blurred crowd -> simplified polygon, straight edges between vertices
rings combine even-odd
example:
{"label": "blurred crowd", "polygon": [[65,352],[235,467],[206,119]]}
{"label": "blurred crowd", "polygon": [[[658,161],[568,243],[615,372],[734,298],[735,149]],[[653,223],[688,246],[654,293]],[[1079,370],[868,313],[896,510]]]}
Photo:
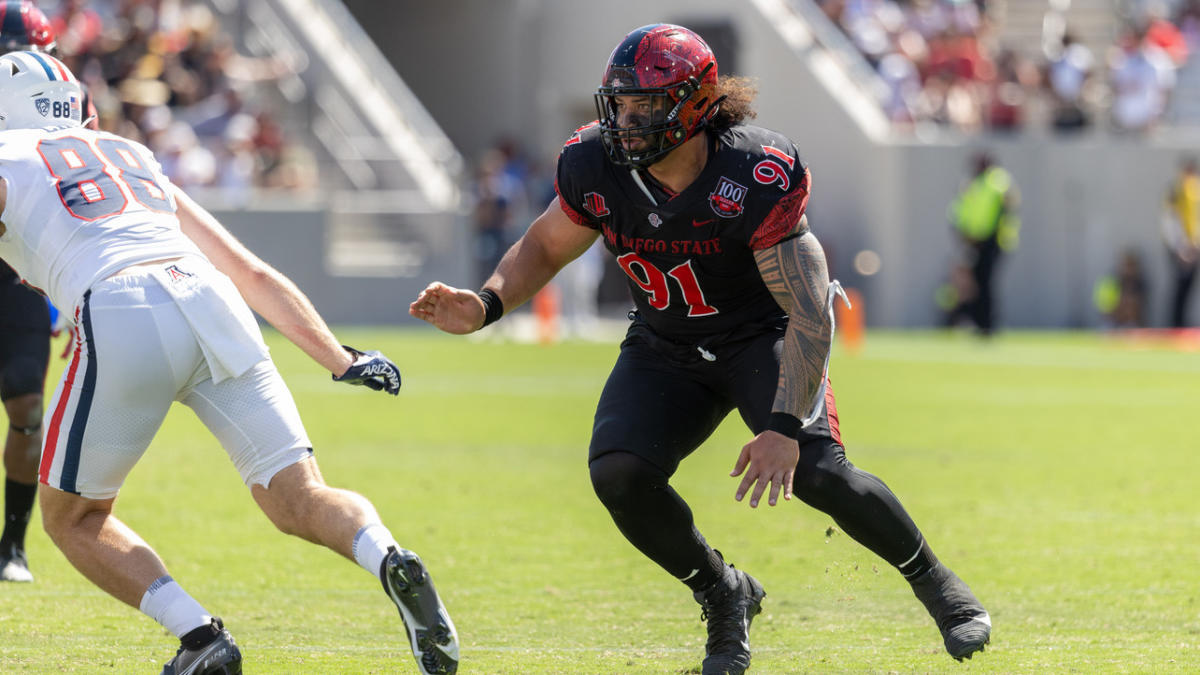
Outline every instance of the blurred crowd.
{"label": "blurred crowd", "polygon": [[57,33],[59,55],[88,88],[102,129],[142,141],[156,153],[169,177],[184,188],[216,188],[230,203],[244,203],[256,187],[301,191],[316,184],[316,159],[300,145],[289,142],[262,84],[293,73],[289,64],[279,60],[252,58],[239,54],[207,4],[188,0],[43,0],[36,3],[47,15]]}
{"label": "blurred crowd", "polygon": [[[1161,122],[1178,74],[1200,42],[1200,0],[1177,0],[1173,6],[1154,0],[1133,3],[1112,23],[1117,36],[1098,53],[1068,27],[1064,13],[1070,2],[1052,2],[1033,9],[1040,14],[1042,30],[1039,49],[1021,51],[1003,43],[990,0],[819,0],[825,13],[841,27],[887,85],[885,111],[900,128],[932,123],[969,132],[980,130],[1010,131],[1034,124],[1046,124],[1064,132],[1101,124],[1118,132],[1143,133]],[[1006,10],[1013,11],[1017,4],[1009,2]]]}

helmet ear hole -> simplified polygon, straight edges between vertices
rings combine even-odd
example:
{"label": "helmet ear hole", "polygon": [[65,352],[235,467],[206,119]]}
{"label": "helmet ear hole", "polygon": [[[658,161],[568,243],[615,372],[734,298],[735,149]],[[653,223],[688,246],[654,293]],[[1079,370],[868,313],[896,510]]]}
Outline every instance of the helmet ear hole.
{"label": "helmet ear hole", "polygon": [[82,121],[83,91],[77,80],[61,62],[49,55],[31,51],[15,51],[0,56],[0,111],[5,129],[26,129],[60,127],[78,127]]}

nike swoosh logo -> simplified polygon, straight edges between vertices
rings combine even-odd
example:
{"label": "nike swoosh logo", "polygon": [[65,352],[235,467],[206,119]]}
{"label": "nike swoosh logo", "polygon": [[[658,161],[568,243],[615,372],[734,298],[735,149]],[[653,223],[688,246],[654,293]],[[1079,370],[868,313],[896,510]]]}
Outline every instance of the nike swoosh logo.
{"label": "nike swoosh logo", "polygon": [[701,227],[710,223],[712,223],[714,219],[710,219],[701,221],[693,219],[692,224],[695,227]]}

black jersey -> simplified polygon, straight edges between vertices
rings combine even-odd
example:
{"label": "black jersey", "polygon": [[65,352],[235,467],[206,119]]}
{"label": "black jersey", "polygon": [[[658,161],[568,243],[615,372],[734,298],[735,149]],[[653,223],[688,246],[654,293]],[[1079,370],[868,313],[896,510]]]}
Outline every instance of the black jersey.
{"label": "black jersey", "polygon": [[0,261],[0,284],[20,283],[20,278],[14,269],[1,259]]}
{"label": "black jersey", "polygon": [[791,231],[805,211],[811,178],[792,141],[780,134],[757,126],[740,125],[709,137],[715,148],[698,177],[684,191],[673,196],[647,184],[652,179],[643,172],[642,181],[658,197],[656,206],[627,169],[609,161],[595,124],[580,128],[565,144],[558,161],[556,187],[562,208],[575,223],[600,230],[606,246],[625,273],[641,316],[658,334],[680,342],[698,342],[749,324],[780,319],[784,314],[766,288],[753,257],[753,251],[773,246]]}

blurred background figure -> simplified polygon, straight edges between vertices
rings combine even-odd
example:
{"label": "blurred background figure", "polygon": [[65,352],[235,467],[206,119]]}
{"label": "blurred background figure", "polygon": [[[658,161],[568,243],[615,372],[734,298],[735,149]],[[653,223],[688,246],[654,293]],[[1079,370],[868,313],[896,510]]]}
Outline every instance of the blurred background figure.
{"label": "blurred background figure", "polygon": [[1141,133],[1151,130],[1160,121],[1170,94],[1176,83],[1176,65],[1166,51],[1153,40],[1147,38],[1147,25],[1139,25],[1127,31],[1110,60],[1110,75],[1113,99],[1111,114],[1117,131]]}
{"label": "blurred background figure", "polygon": [[935,302],[943,314],[943,325],[949,329],[963,325],[974,324],[973,312],[977,293],[977,289],[970,266],[960,259],[952,264],[949,273],[948,280],[939,286],[935,293]]}
{"label": "blurred background figure", "polygon": [[1147,326],[1146,309],[1148,305],[1148,284],[1140,253],[1135,248],[1127,247],[1121,251],[1115,272],[1102,278],[1097,282],[1093,296],[1095,306],[1105,318],[1109,327],[1118,329],[1129,328],[1143,328]]}
{"label": "blurred background figure", "polygon": [[964,249],[965,264],[970,268],[973,293],[960,297],[959,306],[952,310],[954,314],[968,316],[981,335],[991,335],[995,329],[995,293],[993,282],[998,261],[1002,253],[1014,251],[1017,245],[1020,222],[1015,210],[1019,202],[1019,195],[1009,172],[998,166],[988,152],[978,152],[971,159],[971,178],[949,207],[948,216]]}
{"label": "blurred background figure", "polygon": [[1170,303],[1170,326],[1176,328],[1188,326],[1187,308],[1196,275],[1200,248],[1200,168],[1195,157],[1188,157],[1181,163],[1178,174],[1173,180],[1167,195],[1167,202],[1163,211],[1162,224],[1163,235],[1173,272],[1173,284]]}
{"label": "blurred background figure", "polygon": [[1095,64],[1095,59],[1091,50],[1085,45],[1077,40],[1071,32],[1064,32],[1057,49],[1050,54],[1047,66],[1046,82],[1051,98],[1053,128],[1060,131],[1077,130],[1087,127],[1091,121],[1085,107],[1085,88],[1089,83]]}
{"label": "blurred background figure", "polygon": [[473,220],[475,243],[476,282],[482,283],[491,273],[513,240],[512,235],[517,222],[523,218],[528,208],[528,196],[519,167],[512,158],[516,155],[507,144],[502,143],[484,153],[478,164],[473,188],[474,196]]}
{"label": "blurred background figure", "polygon": [[599,287],[604,271],[604,248],[598,241],[580,256],[562,269],[556,277],[556,281],[562,290],[563,327],[565,335],[579,339],[601,339],[597,332],[599,321]]}

